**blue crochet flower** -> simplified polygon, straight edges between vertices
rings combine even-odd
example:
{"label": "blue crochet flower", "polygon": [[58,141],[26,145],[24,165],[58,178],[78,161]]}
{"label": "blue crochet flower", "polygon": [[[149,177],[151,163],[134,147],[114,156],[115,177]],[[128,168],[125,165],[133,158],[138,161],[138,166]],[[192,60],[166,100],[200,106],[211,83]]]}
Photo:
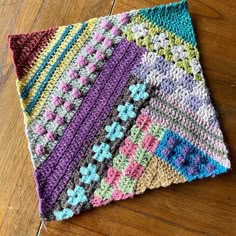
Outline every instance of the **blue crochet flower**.
{"label": "blue crochet flower", "polygon": [[67,201],[70,205],[74,206],[80,203],[88,202],[86,201],[88,200],[85,194],[85,190],[84,188],[80,186],[77,186],[73,189],[75,190],[69,189],[67,190],[67,194],[69,197],[68,201]]}
{"label": "blue crochet flower", "polygon": [[106,136],[108,138],[112,141],[114,141],[118,138],[123,138],[124,134],[122,131],[122,129],[125,127],[123,127],[117,122],[112,122],[114,123],[110,126],[106,126],[105,129],[108,132]]}
{"label": "blue crochet flower", "polygon": [[102,162],[106,159],[110,159],[112,156],[112,154],[110,152],[110,145],[106,143],[102,143],[98,146],[99,145],[94,145],[92,149],[95,153],[93,156],[93,158],[100,162]]}
{"label": "blue crochet flower", "polygon": [[99,181],[100,179],[99,175],[95,172],[97,172],[97,168],[96,165],[90,163],[88,166],[89,167],[81,167],[80,170],[81,175],[82,173],[82,178],[81,176],[80,181],[86,184],[90,184],[93,181]]}
{"label": "blue crochet flower", "polygon": [[73,216],[74,214],[74,213],[71,209],[67,208],[65,208],[61,211],[54,211],[54,216],[57,218],[55,219],[60,221],[61,220],[67,219]]}
{"label": "blue crochet flower", "polygon": [[129,89],[131,92],[131,96],[134,100],[135,101],[139,101],[143,99],[147,99],[149,95],[145,90],[146,90],[146,84],[139,84],[139,83],[135,85],[131,85],[129,88]]}
{"label": "blue crochet flower", "polygon": [[118,116],[124,121],[126,121],[130,118],[134,118],[136,117],[136,113],[134,111],[134,105],[127,102],[126,101],[125,105],[119,105],[117,109],[119,112]]}

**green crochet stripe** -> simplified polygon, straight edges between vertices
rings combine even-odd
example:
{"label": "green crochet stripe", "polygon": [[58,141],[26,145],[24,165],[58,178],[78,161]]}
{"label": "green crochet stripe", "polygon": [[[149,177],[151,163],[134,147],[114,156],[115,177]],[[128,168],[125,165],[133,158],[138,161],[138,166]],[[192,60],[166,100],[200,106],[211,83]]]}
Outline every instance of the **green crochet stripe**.
{"label": "green crochet stripe", "polygon": [[188,11],[188,5],[186,0],[182,0],[182,1],[165,5],[160,5],[153,8],[149,8],[141,9],[139,12],[142,16],[150,22],[156,25],[164,28],[172,32],[194,46],[197,46],[197,44],[191,20],[191,18]]}

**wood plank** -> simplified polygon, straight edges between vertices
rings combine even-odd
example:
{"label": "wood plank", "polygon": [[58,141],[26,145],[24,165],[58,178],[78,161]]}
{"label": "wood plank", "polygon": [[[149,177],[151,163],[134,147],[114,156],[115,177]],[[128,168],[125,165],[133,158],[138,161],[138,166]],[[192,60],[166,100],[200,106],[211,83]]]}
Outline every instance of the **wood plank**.
{"label": "wood plank", "polygon": [[15,82],[16,77],[14,73],[9,51],[7,49],[7,34],[25,33],[48,28],[57,25],[65,25],[76,22],[88,20],[91,16],[95,17],[109,14],[112,4],[111,0],[102,1],[98,0],[89,2],[82,0],[78,3],[76,0],[62,1],[52,1],[48,0],[36,1],[33,3],[29,0],[22,1],[0,0],[0,24],[1,30],[0,41],[1,45],[0,50],[0,109],[1,114],[0,119],[0,148],[1,146],[0,155],[0,199],[0,235],[36,235],[40,222],[38,210],[38,203],[33,176],[33,169],[28,150],[27,142],[24,131],[23,118],[16,89]]}
{"label": "wood plank", "polygon": [[[190,235],[202,236],[206,234],[198,230],[193,230],[187,227],[189,226],[184,227],[173,222],[171,222],[161,217],[154,216],[150,212],[146,213],[145,211],[139,210],[139,206],[136,199],[132,199],[118,203],[112,203],[107,206],[100,208],[91,210],[82,214],[78,216],[75,216],[69,220],[61,222],[55,222],[47,223],[47,227],[50,228],[50,227],[57,228],[58,233],[65,228],[69,221],[71,225],[72,223],[74,229],[77,229],[77,235],[84,235],[80,233],[80,227],[86,227],[87,229],[94,230],[99,233],[103,235],[115,236],[118,235],[123,235],[127,236],[132,235],[138,235],[142,236],[151,235],[161,235],[165,232],[168,233],[164,235]],[[125,206],[124,203],[129,205],[132,201],[136,208],[132,209]],[[41,236],[49,235],[42,228]],[[146,202],[142,201],[143,205]],[[147,205],[151,203],[148,201]]]}

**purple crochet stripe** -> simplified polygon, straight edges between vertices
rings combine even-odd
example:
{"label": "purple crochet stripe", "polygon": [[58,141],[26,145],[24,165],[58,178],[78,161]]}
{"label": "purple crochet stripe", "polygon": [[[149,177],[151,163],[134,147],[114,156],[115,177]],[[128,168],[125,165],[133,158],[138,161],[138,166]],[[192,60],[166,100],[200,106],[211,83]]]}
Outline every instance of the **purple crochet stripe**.
{"label": "purple crochet stripe", "polygon": [[[41,214],[43,215],[50,211],[51,208],[57,199],[61,191],[63,190],[79,160],[84,156],[85,152],[109,113],[121,93],[129,78],[130,72],[139,61],[145,50],[144,48],[140,49],[133,43],[123,40],[115,51],[108,63],[109,66],[104,66],[103,70],[86,98],[88,102],[83,103],[80,110],[76,114],[72,121],[68,127],[65,134],[72,133],[67,137],[71,140],[67,139],[63,140],[64,136],[57,146],[52,154],[55,157],[54,164],[51,157],[49,162],[53,167],[47,168],[46,162],[35,172],[38,185],[38,189],[41,200]],[[63,148],[63,154],[59,150],[59,154],[55,155],[55,154],[61,145]],[[42,175],[45,171],[49,177],[45,183],[45,176]],[[47,173],[50,169],[50,174]]]}
{"label": "purple crochet stripe", "polygon": [[128,48],[129,44],[125,43],[122,41],[114,51],[112,56],[103,67],[101,74],[97,79],[85,98],[84,99],[81,105],[73,118],[71,122],[66,129],[61,139],[58,143],[53,151],[46,161],[35,171],[37,176],[41,175],[40,178],[41,179],[40,186],[43,185],[44,181],[47,180],[48,176],[54,171],[55,167],[58,163],[58,162],[62,157],[78,131],[78,130],[86,118],[89,111],[91,111],[106,83],[112,71],[126,52],[124,51]]}

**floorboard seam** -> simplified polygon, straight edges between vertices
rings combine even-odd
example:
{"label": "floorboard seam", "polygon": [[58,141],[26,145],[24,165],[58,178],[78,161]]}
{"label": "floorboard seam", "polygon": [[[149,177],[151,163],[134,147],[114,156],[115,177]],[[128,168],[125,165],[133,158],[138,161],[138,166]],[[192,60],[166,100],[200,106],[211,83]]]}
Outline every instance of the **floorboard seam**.
{"label": "floorboard seam", "polygon": [[40,234],[42,227],[43,223],[42,225],[42,221],[40,221],[40,223],[38,227],[38,229],[36,235],[36,236],[40,236]]}
{"label": "floorboard seam", "polygon": [[116,2],[116,0],[113,0],[113,1],[110,12],[109,13],[110,16],[113,12]]}

